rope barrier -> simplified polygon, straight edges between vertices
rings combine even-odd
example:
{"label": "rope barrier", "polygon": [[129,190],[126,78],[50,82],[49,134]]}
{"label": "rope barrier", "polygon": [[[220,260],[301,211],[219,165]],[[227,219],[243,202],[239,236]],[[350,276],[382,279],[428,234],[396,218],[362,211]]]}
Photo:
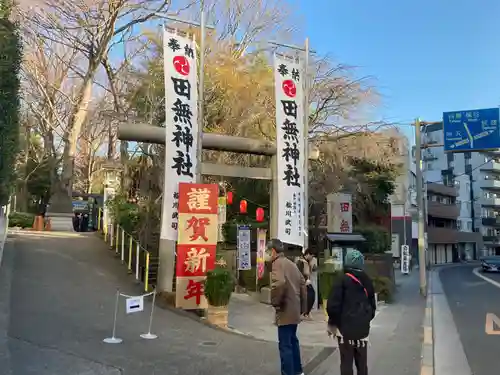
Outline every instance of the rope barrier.
{"label": "rope barrier", "polygon": [[127,302],[131,299],[138,299],[140,303],[136,306],[141,310],[131,311],[127,306],[127,313],[132,313],[139,312],[144,310],[143,305],[143,298],[152,295],[153,297],[150,314],[148,328],[148,332],[140,335],[141,338],[149,340],[158,338],[156,334],[151,333],[155,305],[156,297],[156,289],[152,292],[143,294],[138,296],[133,296],[126,294],[122,293],[117,288],[115,300],[115,305],[113,317],[113,323],[112,336],[104,339],[103,342],[111,344],[115,344],[122,343],[123,339],[116,337],[116,331],[120,297],[125,297]]}
{"label": "rope barrier", "polygon": [[152,291],[154,292],[147,293],[140,295],[129,295],[121,293],[120,292],[120,296],[127,298],[141,298],[150,296],[156,293],[156,291]]}

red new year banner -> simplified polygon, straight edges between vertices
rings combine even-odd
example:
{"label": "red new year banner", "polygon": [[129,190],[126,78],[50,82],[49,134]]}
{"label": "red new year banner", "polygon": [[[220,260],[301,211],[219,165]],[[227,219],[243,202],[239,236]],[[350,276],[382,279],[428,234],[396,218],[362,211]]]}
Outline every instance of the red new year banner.
{"label": "red new year banner", "polygon": [[203,288],[206,272],[215,268],[215,263],[218,227],[218,184],[203,184],[179,183],[178,239],[176,265],[176,306],[185,309],[200,309],[208,307]]}

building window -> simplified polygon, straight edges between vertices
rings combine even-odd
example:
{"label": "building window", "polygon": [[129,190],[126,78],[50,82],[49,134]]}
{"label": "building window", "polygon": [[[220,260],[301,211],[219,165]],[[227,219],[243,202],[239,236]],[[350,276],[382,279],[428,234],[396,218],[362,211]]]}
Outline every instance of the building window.
{"label": "building window", "polygon": [[427,168],[426,166],[427,170],[432,170],[433,168],[433,167],[432,163],[427,163]]}
{"label": "building window", "polygon": [[457,229],[460,230],[462,229],[462,224],[461,220],[457,220]]}

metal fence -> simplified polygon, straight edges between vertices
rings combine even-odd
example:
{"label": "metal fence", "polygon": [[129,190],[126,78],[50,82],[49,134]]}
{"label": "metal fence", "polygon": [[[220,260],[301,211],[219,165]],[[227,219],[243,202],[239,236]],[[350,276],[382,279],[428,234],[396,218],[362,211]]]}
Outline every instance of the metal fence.
{"label": "metal fence", "polygon": [[111,222],[106,225],[103,221],[101,208],[98,213],[98,219],[97,226],[98,232],[102,234],[104,240],[110,247],[120,258],[122,264],[126,265],[129,273],[134,275],[136,280],[143,283],[145,292],[153,290],[156,286],[158,267],[158,257],[154,256],[131,235],[128,233],[118,224]]}

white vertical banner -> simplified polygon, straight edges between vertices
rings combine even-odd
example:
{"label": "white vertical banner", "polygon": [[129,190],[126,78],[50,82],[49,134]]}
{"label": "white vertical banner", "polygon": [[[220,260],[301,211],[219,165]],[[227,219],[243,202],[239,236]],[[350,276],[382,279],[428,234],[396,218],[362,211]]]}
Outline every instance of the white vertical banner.
{"label": "white vertical banner", "polygon": [[251,229],[247,226],[238,226],[237,238],[238,262],[238,270],[251,270]]}
{"label": "white vertical banner", "polygon": [[410,256],[409,246],[407,245],[402,245],[401,248],[401,272],[404,274],[409,274]]}
{"label": "white vertical banner", "polygon": [[161,238],[177,241],[178,211],[178,187],[180,182],[193,183],[196,179],[198,127],[198,80],[196,52],[196,43],[190,38],[178,35],[175,31],[164,29],[163,41],[164,45],[165,102],[165,125],[166,129],[164,183],[162,206],[162,219]]}
{"label": "white vertical banner", "polygon": [[304,182],[305,153],[304,116],[304,87],[303,82],[304,71],[303,64],[299,59],[285,57],[275,54],[274,58],[276,113],[277,147],[277,171],[279,200],[278,205],[278,239],[286,243],[300,246],[304,246],[304,229],[305,225],[304,212],[304,199],[305,195]]}

